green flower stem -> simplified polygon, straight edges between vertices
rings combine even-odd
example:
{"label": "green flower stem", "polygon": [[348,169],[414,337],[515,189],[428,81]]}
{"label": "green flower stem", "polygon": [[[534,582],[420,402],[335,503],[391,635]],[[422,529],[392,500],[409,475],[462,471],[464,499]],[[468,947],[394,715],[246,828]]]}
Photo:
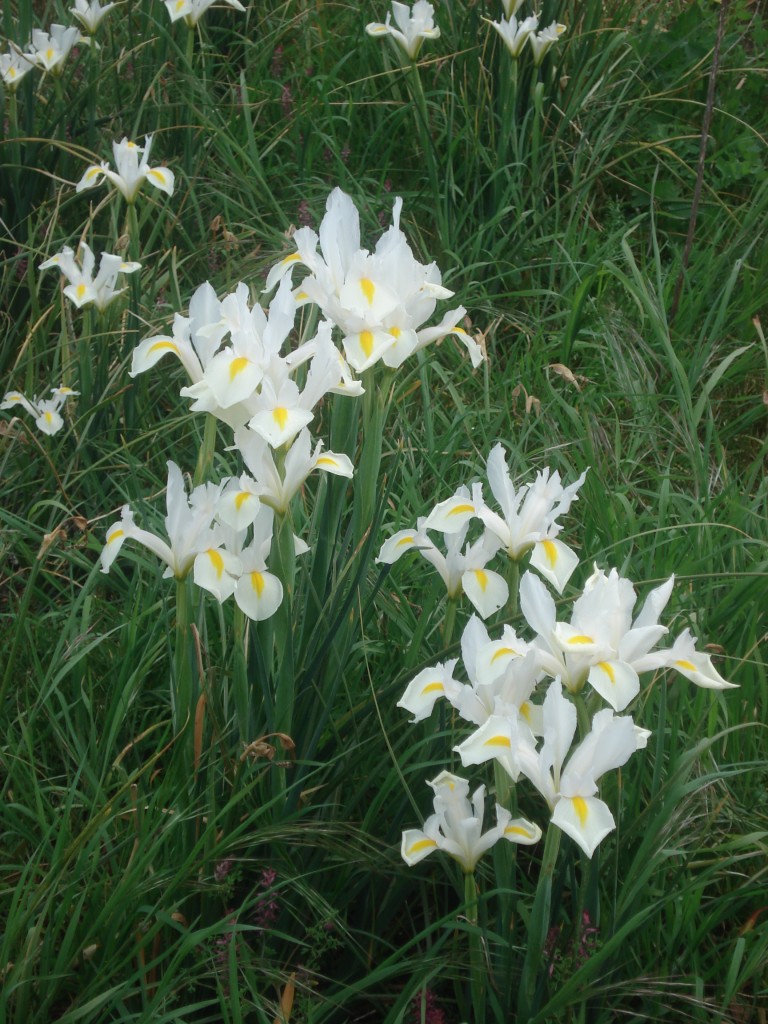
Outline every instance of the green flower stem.
{"label": "green flower stem", "polygon": [[235,709],[235,718],[240,741],[247,744],[252,739],[251,704],[247,670],[247,650],[246,646],[248,634],[247,629],[248,625],[247,618],[236,602],[233,611],[233,650],[232,693]]}
{"label": "green flower stem", "polygon": [[[126,329],[124,333],[122,357],[126,362],[139,341],[141,286],[139,273],[130,274],[129,290],[130,302]],[[140,240],[138,219],[135,203],[131,202],[127,207],[126,221],[129,238],[129,253],[131,261],[139,261],[140,251]],[[126,428],[133,428],[135,424],[135,407],[136,403],[135,386],[125,389],[123,403]]]}
{"label": "green flower stem", "polygon": [[174,733],[178,736],[183,732],[187,733],[181,747],[184,751],[190,751],[190,759],[184,758],[183,762],[187,770],[191,770],[191,748],[196,697],[194,681],[194,651],[190,627],[193,614],[193,604],[191,591],[192,579],[188,574],[185,578],[176,580],[176,613],[174,667],[174,675],[171,695]]}
{"label": "green flower stem", "polygon": [[501,56],[508,59],[501,60],[499,94],[499,136],[497,142],[497,173],[494,179],[494,205],[497,206],[507,187],[507,174],[502,172],[510,162],[510,143],[511,145],[511,158],[514,164],[520,164],[520,148],[517,127],[517,100],[519,61],[505,51]]}
{"label": "green flower stem", "polygon": [[83,409],[89,409],[100,396],[94,396],[92,380],[93,324],[93,311],[89,305],[83,312],[82,328],[78,342],[79,383],[80,399]]}
{"label": "green flower stem", "polygon": [[457,613],[460,595],[448,596],[445,614],[442,627],[442,642],[444,650],[448,650],[451,644],[455,627]]}
{"label": "green flower stem", "polygon": [[591,730],[592,725],[588,707],[583,691],[572,696],[572,700],[576,707],[579,738],[581,741],[588,735]]}
{"label": "green flower stem", "polygon": [[545,845],[530,921],[527,947],[518,997],[518,1024],[526,1024],[535,1013],[537,982],[543,969],[543,951],[550,925],[552,884],[559,848],[561,832],[559,828],[550,824],[547,831]]}
{"label": "green flower stem", "polygon": [[531,151],[530,166],[531,180],[535,187],[540,184],[539,167],[539,158],[541,135],[544,88],[543,82],[535,82],[532,87],[533,113],[533,126],[531,140]]}
{"label": "green flower stem", "polygon": [[215,416],[209,413],[206,415],[203,440],[198,456],[193,482],[193,486],[198,486],[207,480],[211,473],[217,437],[217,422]]}
{"label": "green flower stem", "polygon": [[473,1011],[472,1021],[485,1022],[485,989],[486,975],[484,964],[481,933],[478,926],[478,911],[477,886],[474,872],[465,872],[464,877],[464,904],[465,913],[468,924],[470,971],[470,986]]}
{"label": "green flower stem", "polygon": [[295,692],[293,637],[293,593],[296,564],[292,514],[290,510],[276,519],[276,531],[273,537],[271,567],[283,584],[283,600],[273,619],[274,627],[276,668],[274,676],[275,690],[274,730],[290,735],[293,725],[293,711]]}
{"label": "green flower stem", "polygon": [[517,617],[518,613],[519,587],[520,570],[519,561],[509,558],[507,568],[506,577],[509,593],[507,603],[505,607],[504,614],[505,620],[514,625],[514,621]]}
{"label": "green flower stem", "polygon": [[383,432],[392,393],[392,372],[378,366],[378,375],[373,367],[365,371],[362,376],[365,393],[363,397],[363,416],[360,460],[355,476],[355,489],[353,515],[353,542],[358,546],[373,524],[379,490],[379,472],[382,458]]}

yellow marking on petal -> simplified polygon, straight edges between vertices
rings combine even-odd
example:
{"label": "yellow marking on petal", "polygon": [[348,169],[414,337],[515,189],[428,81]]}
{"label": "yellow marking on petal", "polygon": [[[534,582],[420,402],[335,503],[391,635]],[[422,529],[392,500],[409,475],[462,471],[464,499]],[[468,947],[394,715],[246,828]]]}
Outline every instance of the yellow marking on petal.
{"label": "yellow marking on petal", "polygon": [[301,260],[300,254],[297,252],[289,255],[285,257],[282,261],[282,265],[287,265],[294,262]]}
{"label": "yellow marking on petal", "polygon": [[508,647],[500,648],[493,654],[490,664],[493,664],[498,658],[506,656],[519,656],[517,652],[513,649]]}
{"label": "yellow marking on petal", "polygon": [[321,456],[317,461],[316,465],[328,465],[336,467],[338,465],[338,461],[328,456]]}
{"label": "yellow marking on petal", "polygon": [[76,293],[78,298],[82,298],[85,293],[86,293],[87,289],[86,285],[82,283],[76,286]]}
{"label": "yellow marking on petal", "polygon": [[437,845],[436,841],[426,838],[417,841],[408,848],[407,852],[410,856],[427,848],[435,848]]}
{"label": "yellow marking on petal", "polygon": [[50,424],[53,420],[53,415],[51,411],[45,411],[44,416],[45,421]]}
{"label": "yellow marking on petal", "polygon": [[427,684],[422,690],[422,694],[426,694],[432,692],[444,692],[444,687],[442,683],[438,681]]}
{"label": "yellow marking on petal", "polygon": [[85,177],[89,180],[103,173],[102,167],[94,165],[87,170]]}
{"label": "yellow marking on petal", "polygon": [[688,660],[677,660],[673,663],[679,667],[689,671],[698,671],[696,667],[693,663]]}
{"label": "yellow marking on petal", "polygon": [[7,74],[10,79],[12,79],[16,77],[17,71],[14,67],[10,67],[8,70]]}
{"label": "yellow marking on petal", "polygon": [[149,169],[147,172],[147,176],[152,178],[162,183],[165,183],[167,179],[167,175],[163,170],[159,169]]}
{"label": "yellow marking on petal", "polygon": [[272,410],[272,416],[282,431],[285,429],[288,419],[289,414],[287,409],[284,407],[277,407]]}
{"label": "yellow marking on petal", "polygon": [[51,48],[49,47],[45,52],[45,58],[49,61],[51,61],[54,57],[54,55],[55,51]]}
{"label": "yellow marking on petal", "polygon": [[568,644],[577,645],[585,645],[594,643],[594,639],[592,637],[585,635],[577,635],[567,640]]}
{"label": "yellow marking on petal", "polygon": [[519,710],[521,715],[525,720],[530,722],[531,710],[531,705],[526,701],[520,706]]}
{"label": "yellow marking on petal", "polygon": [[308,294],[307,293],[302,291],[302,292],[297,293],[295,297],[297,301],[302,301],[309,298]]}
{"label": "yellow marking on petal", "polygon": [[125,535],[125,531],[121,528],[118,528],[108,534],[107,538],[106,543],[109,544],[116,540]]}
{"label": "yellow marking on petal", "polygon": [[251,492],[247,492],[241,491],[236,494],[235,499],[235,508],[239,511],[248,499],[252,497]]}
{"label": "yellow marking on petal", "polygon": [[401,336],[401,329],[398,327],[391,327],[386,330],[390,335],[397,339]]}
{"label": "yellow marking on petal", "polygon": [[221,555],[216,549],[208,549],[206,553],[207,553],[214,567],[218,578],[220,579],[224,570],[224,563]]}
{"label": "yellow marking on petal", "polygon": [[412,544],[416,541],[414,537],[407,536],[399,539],[396,545],[397,547]]}
{"label": "yellow marking on petal", "polygon": [[373,349],[373,344],[374,340],[372,332],[365,330],[360,333],[360,343],[365,355],[369,358],[371,356]]}
{"label": "yellow marking on petal", "polygon": [[558,558],[557,548],[553,541],[549,540],[544,540],[542,543],[548,562],[553,567],[556,565]]}
{"label": "yellow marking on petal", "polygon": [[150,347],[147,354],[151,354],[158,350],[172,350],[178,354],[178,348],[176,344],[169,340],[165,340],[157,342]]}
{"label": "yellow marking on petal", "polygon": [[484,742],[484,746],[497,746],[511,748],[511,741],[508,737],[500,735],[491,737]]}
{"label": "yellow marking on petal", "polygon": [[136,149],[137,147],[136,143],[132,141],[128,141],[127,144],[127,148],[133,150],[131,149]]}
{"label": "yellow marking on petal", "polygon": [[485,592],[488,584],[488,577],[487,573],[483,570],[474,570],[475,575],[478,583],[482,591]]}
{"label": "yellow marking on petal", "polygon": [[581,797],[575,797],[571,799],[582,827],[585,827],[589,811],[585,800]]}
{"label": "yellow marking on petal", "polygon": [[457,326],[453,329],[455,333],[464,334],[468,333],[462,328],[458,326]]}
{"label": "yellow marking on petal", "polygon": [[231,383],[249,364],[249,360],[247,358],[240,356],[231,361],[229,372],[229,378]]}
{"label": "yellow marking on petal", "polygon": [[532,832],[520,826],[514,825],[509,825],[504,829],[504,834],[519,835],[530,839],[533,834]]}
{"label": "yellow marking on petal", "polygon": [[258,597],[262,595],[265,585],[263,574],[257,571],[250,572],[250,578],[251,584]]}
{"label": "yellow marking on petal", "polygon": [[597,667],[603,670],[613,684],[615,684],[616,680],[615,670],[611,664],[607,662],[603,661],[598,663]]}
{"label": "yellow marking on petal", "polygon": [[474,513],[475,510],[474,505],[467,503],[456,506],[448,512],[449,516],[466,513]]}
{"label": "yellow marking on petal", "polygon": [[372,305],[375,293],[375,284],[368,278],[360,278],[360,286],[368,303]]}

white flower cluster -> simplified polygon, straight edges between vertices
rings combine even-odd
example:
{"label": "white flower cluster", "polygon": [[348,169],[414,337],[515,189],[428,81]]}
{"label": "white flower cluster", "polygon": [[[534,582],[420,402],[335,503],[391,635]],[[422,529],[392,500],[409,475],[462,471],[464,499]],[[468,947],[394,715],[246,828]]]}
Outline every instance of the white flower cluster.
{"label": "white flower cluster", "polygon": [[[412,713],[414,723],[428,718],[439,699],[446,699],[461,718],[476,727],[474,732],[455,748],[465,767],[495,760],[514,783],[525,776],[546,800],[552,823],[573,838],[589,857],[615,824],[611,810],[598,796],[598,781],[605,772],[623,766],[635,751],[644,748],[650,733],[636,726],[630,715],[620,715],[640,693],[640,674],[672,668],[700,687],[722,690],[733,686],[720,676],[709,656],[696,650],[694,637],[685,629],[669,648],[656,646],[669,630],[658,622],[673,590],[673,577],[649,593],[640,612],[635,614],[636,592],[633,584],[614,569],[607,573],[596,567],[565,620],[542,579],[527,571],[520,582],[520,609],[531,634],[526,640],[507,624],[498,638],[492,639],[482,622],[473,615],[464,631],[460,647],[468,684],[455,677],[458,658],[423,670],[411,681],[398,705]],[[436,848],[444,849],[465,864],[474,862],[444,842],[455,834],[443,824],[438,838],[433,815],[422,833],[410,829],[403,837],[403,856],[410,865]],[[541,502],[539,530],[533,518],[526,518],[527,542],[546,548],[555,517],[572,502],[581,480],[562,492],[557,504]],[[478,515],[488,525],[494,520],[482,512],[480,489],[474,495],[463,494],[443,505],[437,517]],[[578,700],[591,715],[591,728],[575,744]],[[512,537],[516,525],[509,520],[509,507],[494,488]],[[514,506],[520,514],[534,494],[536,484]],[[563,582],[545,571],[544,575],[561,592]],[[579,697],[588,683],[592,692]],[[610,706],[594,710],[601,700]]]}
{"label": "white flower cluster", "polygon": [[55,435],[64,425],[64,421],[61,415],[61,409],[68,398],[80,394],[68,386],[62,385],[51,389],[53,398],[47,399],[27,399],[21,392],[15,391],[7,392],[0,403],[0,410],[8,410],[20,404],[35,420],[35,424],[41,432],[47,435]]}
{"label": "white flower cluster", "polygon": [[[502,549],[515,562],[531,551],[530,563],[561,593],[578,563],[576,554],[557,538],[561,528],[557,521],[558,517],[567,513],[585,479],[586,471],[571,485],[563,487],[558,473],[547,469],[540,473],[532,484],[515,488],[510,477],[502,445],[497,443],[487,461],[488,482],[501,514],[485,503],[480,483],[473,485],[471,493],[464,485],[450,498],[436,506],[428,516],[418,520],[416,529],[400,530],[385,542],[377,559],[379,563],[392,564],[408,551],[416,550],[436,568],[445,583],[450,599],[464,593],[484,619],[497,611],[508,601],[508,586],[503,577],[487,568],[488,562]],[[483,532],[475,541],[464,545],[473,519],[483,525]],[[430,538],[429,530],[443,534],[446,550],[445,555]]]}
{"label": "white flower cluster", "polygon": [[[252,589],[260,587],[275,513],[282,517],[309,473],[316,469],[350,479],[354,470],[349,456],[324,450],[322,441],[312,442],[309,429],[319,405],[328,393],[357,398],[364,390],[352,371],[369,369],[379,359],[394,368],[420,347],[449,333],[458,334],[474,359],[481,357],[478,346],[455,324],[465,310],[454,310],[436,327],[424,327],[439,298],[450,296],[434,263],[425,267],[415,259],[398,224],[402,202],[396,199],[394,224],[383,235],[372,254],[360,247],[359,219],[353,202],[337,188],[331,195],[318,236],[306,229],[293,236],[299,251],[280,261],[268,276],[267,289],[279,285],[266,312],[252,300],[244,282],[220,300],[208,282],[196,289],[187,316],[176,314],[171,333],[147,338],[134,350],[131,377],[147,371],[169,353],[180,360],[190,381],[179,393],[192,400],[191,411],[210,413],[228,426],[248,472],[227,482],[215,502],[203,501],[200,487],[193,491],[181,534],[172,533],[171,509],[186,508],[180,472],[175,466],[168,487],[170,547],[135,527],[130,509],[109,529],[101,566],[107,572],[124,539],[134,538],[154,550],[169,566],[168,574],[182,579],[194,565],[194,579],[222,599],[232,594],[254,611]],[[288,349],[300,306],[314,301],[324,315],[313,336]],[[289,270],[301,263],[311,272],[294,290]],[[252,527],[259,540],[245,546],[239,532]],[[270,515],[244,520],[245,511],[266,509]],[[333,341],[333,331],[341,331],[346,358]],[[260,615],[279,604],[258,605]],[[201,537],[200,545],[188,546],[190,537]],[[239,536],[225,538],[225,527]],[[368,332],[374,340],[366,353]],[[193,509],[205,508],[201,519]]]}

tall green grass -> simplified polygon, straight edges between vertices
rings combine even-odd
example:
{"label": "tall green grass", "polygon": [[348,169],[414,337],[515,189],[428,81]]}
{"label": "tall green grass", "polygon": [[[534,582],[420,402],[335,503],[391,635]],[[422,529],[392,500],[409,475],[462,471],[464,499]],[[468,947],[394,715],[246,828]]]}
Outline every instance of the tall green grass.
{"label": "tall green grass", "polygon": [[[411,524],[461,483],[480,478],[492,443],[505,441],[516,477],[549,464],[569,478],[591,466],[572,521],[584,582],[593,561],[649,584],[677,575],[668,621],[674,634],[689,625],[739,689],[720,696],[656,677],[635,712],[654,738],[607,789],[619,826],[591,864],[565,842],[553,880],[553,917],[534,1021],[760,1021],[768,989],[766,750],[766,327],[765,26],[761,11],[731,3],[697,235],[676,318],[668,317],[690,211],[716,10],[706,3],[639,11],[631,3],[544,4],[542,25],[555,18],[569,27],[543,66],[537,94],[531,66],[522,59],[512,105],[508,56],[484,19],[500,17],[500,3],[441,2],[436,10],[442,33],[409,69],[363,27],[385,16],[385,4],[269,2],[208,10],[193,41],[158,0],[142,0],[110,11],[92,50],[79,46],[58,83],[31,73],[6,111],[0,148],[0,378],[30,395],[80,380],[80,360],[90,358],[98,388],[90,405],[71,404],[66,430],[49,439],[6,412],[0,426],[0,624],[2,715],[1,1016],[10,1021],[408,1021],[426,1018],[426,991],[453,1024],[472,1019],[461,872],[430,861],[408,870],[399,858],[400,833],[428,814],[424,784],[449,762],[453,723],[418,731],[394,705],[417,670],[443,658],[444,591],[412,561],[384,570],[373,561],[386,534]],[[192,472],[204,430],[177,397],[183,374],[173,366],[132,381],[126,375],[134,342],[165,329],[206,278],[221,295],[243,279],[258,298],[269,267],[292,247],[285,234],[304,219],[317,226],[335,184],[353,196],[370,246],[401,194],[405,229],[422,261],[435,259],[487,345],[488,362],[474,374],[451,339],[395,376],[369,535],[354,525],[345,480],[307,484],[299,514],[317,542],[312,570],[299,568],[289,628],[295,675],[295,751],[274,737],[269,704],[254,696],[252,746],[243,750],[229,693],[237,671],[229,610],[206,602],[196,620],[206,719],[195,775],[179,786],[169,692],[175,612],[173,588],[148,555],[122,559],[107,578],[97,570],[105,530],[126,501],[148,522],[162,503],[168,457]],[[129,251],[127,209],[104,189],[74,194],[86,164],[110,157],[112,139],[154,134],[153,156],[177,173],[175,196],[146,191],[137,203],[141,281],[102,316],[77,314],[39,263],[83,236],[95,251]],[[487,1020],[513,1020],[540,849],[520,854],[515,891],[500,886],[490,859],[479,866],[479,922],[488,958]],[[2,3],[2,33],[24,47],[32,28],[70,21],[65,2]],[[268,627],[248,633],[255,696],[268,684]],[[359,451],[359,423],[322,410],[323,435]],[[222,432],[212,466],[217,480],[238,468]],[[513,908],[512,930],[501,930],[500,899]]]}

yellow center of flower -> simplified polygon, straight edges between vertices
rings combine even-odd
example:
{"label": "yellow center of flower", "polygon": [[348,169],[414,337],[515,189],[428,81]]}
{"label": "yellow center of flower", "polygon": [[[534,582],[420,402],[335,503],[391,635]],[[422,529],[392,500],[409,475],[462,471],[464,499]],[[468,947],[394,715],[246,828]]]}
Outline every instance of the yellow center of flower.
{"label": "yellow center of flower", "polygon": [[542,544],[545,554],[550,566],[554,567],[557,562],[557,549],[555,544],[550,540],[544,540]]}
{"label": "yellow center of flower", "polygon": [[496,735],[485,741],[484,746],[495,746],[511,748],[511,742],[508,737],[500,735]]}
{"label": "yellow center of flower", "polygon": [[598,663],[597,667],[603,670],[613,684],[615,684],[616,680],[615,671],[613,667],[610,663],[602,661]]}
{"label": "yellow center of flower", "polygon": [[427,848],[433,848],[437,845],[435,841],[427,838],[419,839],[408,848],[407,852],[410,856]]}
{"label": "yellow center of flower", "polygon": [[588,815],[588,807],[585,800],[581,797],[575,797],[571,800],[575,809],[582,828],[585,826]]}
{"label": "yellow center of flower", "polygon": [[236,376],[240,374],[247,366],[249,361],[244,357],[237,357],[230,363],[229,376],[230,382],[234,380]]}
{"label": "yellow center of flower", "polygon": [[375,284],[368,278],[360,278],[360,286],[369,305],[373,303],[375,292]]}
{"label": "yellow center of flower", "polygon": [[221,579],[224,569],[224,563],[221,555],[216,549],[208,549],[207,553],[211,562],[213,565],[216,572],[217,578]]}
{"label": "yellow center of flower", "polygon": [[688,671],[697,671],[696,666],[688,660],[677,660],[674,664],[679,667],[684,669]]}
{"label": "yellow center of flower", "polygon": [[367,358],[371,356],[373,349],[373,344],[374,340],[372,332],[365,330],[360,333],[360,343],[364,353]]}
{"label": "yellow center of flower", "polygon": [[178,349],[175,343],[169,340],[162,340],[164,341],[159,341],[152,345],[148,351],[148,355],[160,350],[170,350],[176,352],[178,355]]}
{"label": "yellow center of flower", "polygon": [[511,648],[503,647],[505,648],[499,648],[493,655],[491,659],[491,664],[493,664],[498,658],[506,656],[516,656],[517,652]]}
{"label": "yellow center of flower", "polygon": [[276,407],[272,412],[273,417],[281,430],[285,429],[288,419],[288,410],[284,407]]}
{"label": "yellow center of flower", "polygon": [[263,574],[256,571],[250,572],[250,578],[251,584],[258,597],[262,595],[265,585]]}
{"label": "yellow center of flower", "polygon": [[519,835],[527,838],[531,838],[532,834],[530,831],[520,826],[514,825],[510,825],[505,828],[505,834]]}

